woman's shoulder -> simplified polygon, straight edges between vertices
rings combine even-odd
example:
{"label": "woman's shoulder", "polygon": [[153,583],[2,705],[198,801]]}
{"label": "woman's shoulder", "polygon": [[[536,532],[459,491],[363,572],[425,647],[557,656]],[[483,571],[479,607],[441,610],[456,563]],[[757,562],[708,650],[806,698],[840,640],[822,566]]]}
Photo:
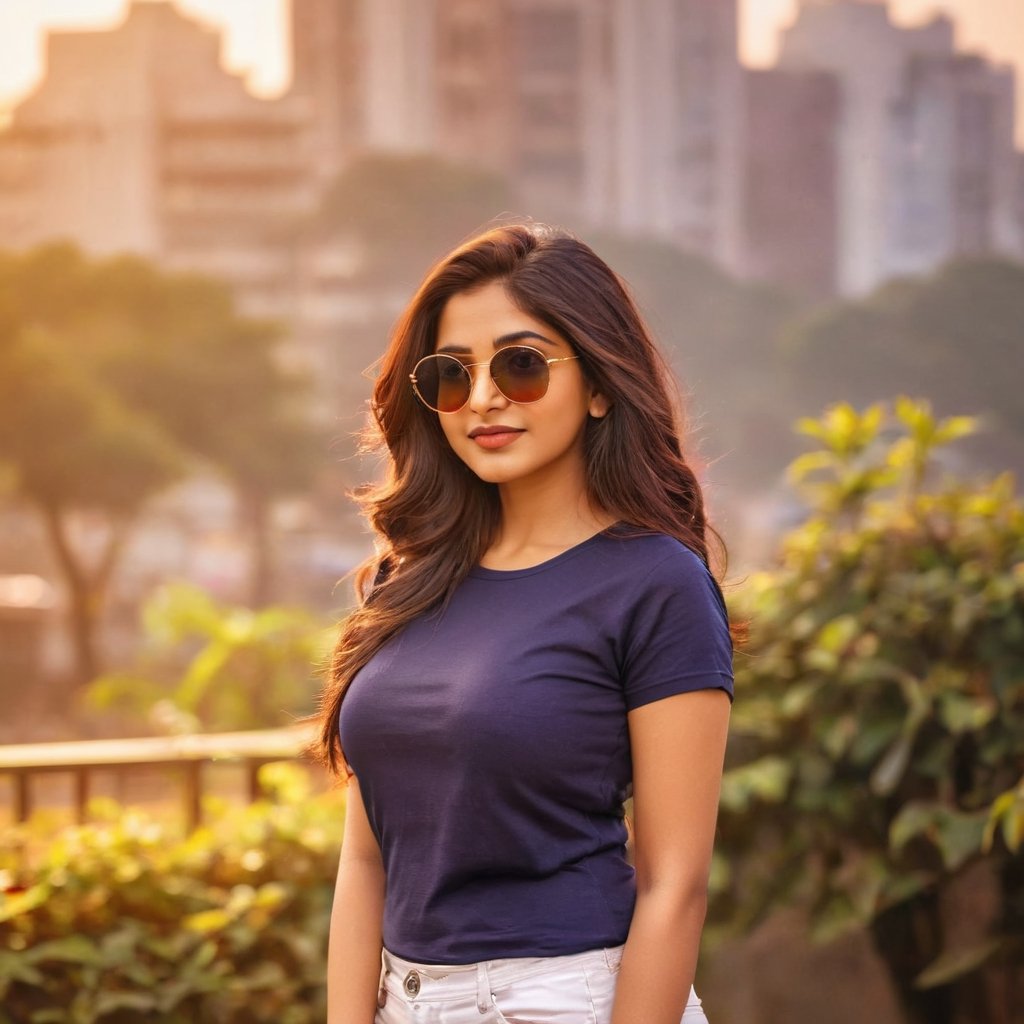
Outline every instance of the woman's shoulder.
{"label": "woman's shoulder", "polygon": [[702,571],[708,574],[708,569],[702,557],[689,546],[677,538],[667,534],[642,530],[627,524],[616,524],[602,535],[608,542],[607,547],[638,573],[660,570],[669,573]]}
{"label": "woman's shoulder", "polygon": [[634,603],[680,601],[690,606],[695,603],[725,609],[724,598],[719,585],[705,561],[697,552],[676,537],[650,531],[642,532],[633,527],[618,529],[609,530],[607,548],[615,565],[612,575],[618,577],[622,599]]}

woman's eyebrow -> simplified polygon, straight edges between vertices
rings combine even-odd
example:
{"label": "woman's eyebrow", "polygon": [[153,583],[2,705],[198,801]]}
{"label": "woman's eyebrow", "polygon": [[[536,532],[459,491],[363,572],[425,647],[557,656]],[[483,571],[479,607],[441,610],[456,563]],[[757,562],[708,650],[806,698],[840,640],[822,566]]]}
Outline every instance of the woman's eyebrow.
{"label": "woman's eyebrow", "polygon": [[[556,343],[550,339],[534,331],[526,329],[501,335],[495,338],[493,342],[494,348],[497,349],[529,339],[536,339],[556,348]],[[466,346],[453,344],[440,347],[435,351],[440,354],[471,354],[472,350]]]}
{"label": "woman's eyebrow", "polygon": [[494,347],[498,348],[528,339],[534,339],[542,341],[554,347],[556,343],[550,339],[532,330],[523,330],[502,335],[494,339]]}

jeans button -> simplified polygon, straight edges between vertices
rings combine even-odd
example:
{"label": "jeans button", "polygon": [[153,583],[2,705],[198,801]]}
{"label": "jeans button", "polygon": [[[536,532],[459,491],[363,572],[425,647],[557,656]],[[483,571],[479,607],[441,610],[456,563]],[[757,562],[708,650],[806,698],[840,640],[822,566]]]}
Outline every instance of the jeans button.
{"label": "jeans button", "polygon": [[406,995],[411,998],[415,998],[420,993],[420,977],[416,971],[410,971],[405,977],[403,985]]}

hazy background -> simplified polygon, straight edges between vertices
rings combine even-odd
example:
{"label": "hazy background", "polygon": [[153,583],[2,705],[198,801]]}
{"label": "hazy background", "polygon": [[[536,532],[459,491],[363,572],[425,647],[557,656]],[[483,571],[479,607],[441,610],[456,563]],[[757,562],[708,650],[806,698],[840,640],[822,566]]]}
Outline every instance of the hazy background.
{"label": "hazy background", "polygon": [[296,602],[323,615],[339,614],[349,597],[335,582],[367,552],[368,538],[344,494],[376,470],[355,454],[373,365],[404,302],[428,265],[454,243],[491,221],[522,216],[559,222],[588,238],[630,282],[679,374],[689,426],[687,449],[702,473],[713,519],[727,540],[736,577],[760,564],[801,509],[781,473],[801,447],[792,423],[840,399],[862,404],[906,393],[932,400],[938,412],[980,414],[984,430],[960,449],[960,471],[987,472],[1024,465],[1018,394],[1024,217],[1023,7],[1009,0],[933,3],[862,0],[658,0],[469,4],[453,0],[182,0],[178,3],[112,0],[5,0],[0,7],[0,92],[9,111],[0,135],[0,247],[13,345],[9,355],[0,566],[40,633],[11,663],[47,678],[89,677],[105,665],[129,665],[145,646],[138,611],[161,581],[185,579],[226,602]]}
{"label": "hazy background", "polygon": [[[728,544],[727,598],[756,601],[757,651],[737,654],[737,692],[707,944],[738,926],[744,937],[703,960],[701,984],[718,1023],[1020,1024],[1011,953],[1018,948],[1024,800],[1010,793],[1020,774],[1020,516],[1013,489],[1024,462],[1024,5],[1017,0],[206,0],[0,0],[0,698],[0,743],[275,730],[312,711],[338,620],[352,603],[348,573],[372,548],[349,494],[380,470],[358,444],[374,369],[395,320],[428,266],[473,231],[515,217],[555,221],[587,239],[629,282],[676,371],[687,421],[686,454],[700,474],[711,519]],[[260,824],[189,906],[197,928],[222,930],[217,963],[188,979],[197,1006],[230,990],[254,935],[266,946],[248,965],[265,1019],[314,1020],[323,994],[320,946],[339,825],[337,807],[316,808],[299,785],[289,803],[300,823],[283,847]],[[108,884],[97,874],[65,886],[74,865],[53,868],[64,895],[0,917],[0,942],[31,957],[53,937],[73,967],[39,978],[57,1007],[79,997],[80,934],[108,934],[111,963],[137,941],[136,924],[191,942],[165,889],[166,866],[137,869],[151,889]],[[172,951],[153,976],[103,974],[83,999],[120,999],[136,1009],[175,997],[181,973]],[[257,911],[252,934],[223,912],[225,885],[249,893],[259,870],[299,911],[276,932]],[[150,800],[166,813],[171,786],[132,767],[104,788],[124,806]],[[31,883],[15,840],[0,849],[0,910]],[[35,803],[67,812],[70,792],[44,779]],[[800,492],[787,468],[796,465],[834,480]],[[996,804],[1003,810],[1003,846],[984,827]],[[19,1006],[36,1005],[35,982],[19,982]],[[210,864],[223,864],[224,839],[209,835]],[[124,858],[140,858],[127,817]],[[811,929],[835,942],[820,951],[806,941]],[[923,971],[944,979],[925,991],[914,983]],[[237,985],[238,1018],[256,1020]]]}
{"label": "hazy background", "polygon": [[[288,0],[181,0],[180,9],[193,13],[225,32],[224,59],[227,67],[245,74],[248,86],[258,95],[275,96],[287,88],[291,69],[286,41],[288,29]],[[8,107],[43,74],[42,33],[49,27],[111,26],[123,13],[127,0],[7,0],[0,9],[0,109]],[[1024,68],[1024,7],[1012,0],[896,0],[890,5],[895,22],[917,24],[939,10],[956,17],[958,46]],[[777,55],[777,35],[782,26],[793,20],[798,0],[741,0],[738,45],[741,60],[750,67],[770,66]],[[1018,84],[1017,140],[1024,145],[1024,74]]]}

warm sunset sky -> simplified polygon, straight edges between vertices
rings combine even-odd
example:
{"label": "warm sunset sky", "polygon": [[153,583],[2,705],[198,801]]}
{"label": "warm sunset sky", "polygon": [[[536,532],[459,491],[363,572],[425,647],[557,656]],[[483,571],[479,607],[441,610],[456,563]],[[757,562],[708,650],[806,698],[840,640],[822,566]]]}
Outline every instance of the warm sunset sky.
{"label": "warm sunset sky", "polygon": [[[42,40],[45,27],[103,27],[118,23],[129,0],[0,0],[0,110],[29,89],[42,73]],[[271,95],[285,87],[288,74],[284,31],[289,0],[177,0],[179,8],[226,29],[225,60],[231,67],[248,70],[250,85],[261,94]],[[920,22],[935,10],[947,11],[957,19],[960,47],[979,50],[995,60],[1014,63],[1018,70],[1018,143],[1024,148],[1024,0],[890,0],[890,7],[897,21],[909,24]],[[799,0],[740,0],[742,18],[740,48],[746,64],[764,65],[773,62],[776,32],[792,18]]]}

